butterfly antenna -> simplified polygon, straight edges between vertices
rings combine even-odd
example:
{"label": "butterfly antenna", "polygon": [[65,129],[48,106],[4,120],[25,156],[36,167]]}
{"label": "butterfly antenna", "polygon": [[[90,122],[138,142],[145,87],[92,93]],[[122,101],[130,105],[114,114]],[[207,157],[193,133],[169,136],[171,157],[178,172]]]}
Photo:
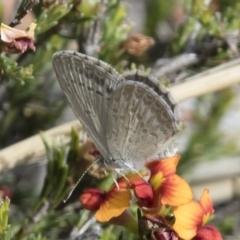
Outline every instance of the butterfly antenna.
{"label": "butterfly antenna", "polygon": [[95,160],[84,172],[78,180],[74,186],[71,190],[66,199],[63,200],[64,203],[66,203],[71,196],[74,191],[78,185],[85,175],[91,168],[93,165],[103,159],[101,158],[99,158]]}

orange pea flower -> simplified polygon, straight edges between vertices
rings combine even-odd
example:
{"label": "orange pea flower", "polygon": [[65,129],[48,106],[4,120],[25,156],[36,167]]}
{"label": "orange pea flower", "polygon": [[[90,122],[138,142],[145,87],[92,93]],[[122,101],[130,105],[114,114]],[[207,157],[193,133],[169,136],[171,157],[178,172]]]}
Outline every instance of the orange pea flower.
{"label": "orange pea flower", "polygon": [[[214,211],[211,199],[209,196],[209,191],[205,189],[201,197],[199,202],[193,201],[173,209],[173,212],[175,216],[175,222],[173,228],[178,235],[183,239],[188,240],[192,239],[201,240],[222,240],[222,238],[215,228],[211,227],[203,226],[209,219],[211,215]],[[217,238],[206,238],[211,235]]]}
{"label": "orange pea flower", "polygon": [[155,204],[161,205],[161,204],[173,206],[179,206],[187,203],[191,201],[193,196],[191,189],[187,182],[182,178],[176,174],[176,168],[180,159],[179,154],[170,158],[162,159],[163,160],[154,161],[147,163],[146,166],[150,171],[151,173],[150,177],[148,181],[151,185],[153,189],[154,194]]}
{"label": "orange pea flower", "polygon": [[84,190],[82,195],[80,196],[80,200],[83,205],[85,209],[90,210],[98,210],[101,205],[105,199],[106,195],[106,192],[100,189],[94,188],[89,188]]}
{"label": "orange pea flower", "polygon": [[[146,166],[150,171],[150,179],[146,181],[138,174],[129,174],[116,180],[117,184],[113,184],[108,192],[98,189],[86,189],[80,197],[80,200],[85,208],[90,210],[94,210],[96,219],[101,222],[108,222],[117,225],[123,226],[135,233],[140,229],[145,236],[158,240],[175,240],[179,239],[186,240],[222,240],[220,233],[212,226],[204,226],[214,212],[212,202],[208,194],[208,190],[205,189],[199,202],[192,201],[192,192],[189,186],[185,180],[176,174],[176,168],[180,158],[178,155],[170,158],[147,163]],[[130,206],[130,201],[132,198],[131,191],[132,189],[137,199],[137,203],[144,215],[139,217],[138,227],[135,219],[128,209]],[[141,175],[146,176],[146,172]]]}
{"label": "orange pea flower", "polygon": [[129,174],[125,176],[126,178],[122,177],[117,179],[117,187],[115,182],[107,193],[103,191],[98,189],[86,189],[80,197],[80,200],[84,207],[89,210],[97,210],[95,214],[96,219],[101,222],[107,222],[114,217],[121,215],[125,210],[129,208],[131,197],[132,199],[129,182],[142,178],[137,174]]}
{"label": "orange pea flower", "polygon": [[35,47],[33,43],[34,35],[34,30],[36,26],[36,24],[35,23],[31,23],[31,24],[28,31],[23,31],[18,29],[12,28],[2,23],[0,28],[1,32],[1,39],[3,43],[2,46],[3,46],[3,50],[8,53],[22,53],[29,49],[35,51]]}

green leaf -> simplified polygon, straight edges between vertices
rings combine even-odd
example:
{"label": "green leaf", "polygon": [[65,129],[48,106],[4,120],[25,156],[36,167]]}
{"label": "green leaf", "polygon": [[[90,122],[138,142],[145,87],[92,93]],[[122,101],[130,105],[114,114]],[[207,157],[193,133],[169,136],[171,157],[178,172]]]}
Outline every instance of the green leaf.
{"label": "green leaf", "polygon": [[33,74],[33,66],[31,63],[30,65],[26,67],[18,66],[17,62],[9,58],[5,57],[0,57],[0,69],[2,69],[3,76],[8,80],[13,79],[21,82],[21,84],[24,84],[25,81],[33,80],[34,79]]}
{"label": "green leaf", "polygon": [[119,4],[114,10],[109,11],[109,15],[104,19],[103,25],[103,29],[101,41],[101,51],[99,54],[99,58],[114,65],[119,63],[121,59],[119,58],[121,54],[120,47],[120,46],[127,38],[130,31],[132,27],[131,24],[127,23],[126,19],[127,15],[127,8],[124,6]]}
{"label": "green leaf", "polygon": [[10,226],[8,224],[8,218],[9,210],[10,200],[8,198],[2,199],[0,196],[0,239],[3,240],[10,240]]}
{"label": "green leaf", "polygon": [[59,2],[61,1],[56,1],[55,3],[51,5],[48,9],[44,10],[38,18],[37,23],[36,21],[37,25],[35,32],[37,36],[38,35],[44,32],[57,25],[59,20],[67,14],[69,13],[73,5],[69,3],[64,3],[66,4],[60,3]]}
{"label": "green leaf", "polygon": [[66,195],[66,191],[64,191],[65,186],[66,186],[68,174],[68,167],[66,164],[66,160],[67,156],[66,151],[66,147],[60,146],[62,145],[57,146],[57,145],[53,143],[52,146],[49,145],[45,138],[43,134],[41,132],[41,136],[46,150],[46,153],[48,161],[47,168],[47,172],[45,180],[42,191],[40,195],[41,200],[36,203],[35,209],[38,209],[41,205],[42,201],[47,200],[50,202],[53,208],[58,206],[58,205],[63,199]]}

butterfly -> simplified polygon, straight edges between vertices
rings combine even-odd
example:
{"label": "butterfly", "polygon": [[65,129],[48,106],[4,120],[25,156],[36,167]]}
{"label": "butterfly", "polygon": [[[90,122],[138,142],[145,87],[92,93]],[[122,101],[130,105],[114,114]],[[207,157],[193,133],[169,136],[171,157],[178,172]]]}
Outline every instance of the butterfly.
{"label": "butterfly", "polygon": [[178,106],[168,90],[153,77],[137,70],[124,72],[123,74],[118,73],[116,70],[106,63],[95,58],[73,51],[58,51],[53,56],[53,66],[59,83],[72,109],[93,141],[102,156],[102,162],[106,168],[113,168],[116,170],[133,170],[141,168],[144,162],[157,156],[163,151],[167,149],[173,137],[179,132],[181,124],[181,119]]}

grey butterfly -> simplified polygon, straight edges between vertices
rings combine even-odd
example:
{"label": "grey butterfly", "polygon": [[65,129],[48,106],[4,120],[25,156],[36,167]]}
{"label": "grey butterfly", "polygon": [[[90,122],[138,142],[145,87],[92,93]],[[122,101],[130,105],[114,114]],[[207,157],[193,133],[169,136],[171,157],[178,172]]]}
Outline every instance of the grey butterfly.
{"label": "grey butterfly", "polygon": [[146,161],[152,158],[162,151],[167,148],[170,141],[180,129],[181,121],[177,104],[163,85],[158,85],[156,79],[137,70],[127,72],[120,74],[108,64],[89,56],[72,51],[61,51],[54,54],[53,59],[53,66],[60,85],[77,117],[83,125],[85,129],[102,155],[103,163],[106,168],[112,168],[120,170],[125,169],[138,169]]}

